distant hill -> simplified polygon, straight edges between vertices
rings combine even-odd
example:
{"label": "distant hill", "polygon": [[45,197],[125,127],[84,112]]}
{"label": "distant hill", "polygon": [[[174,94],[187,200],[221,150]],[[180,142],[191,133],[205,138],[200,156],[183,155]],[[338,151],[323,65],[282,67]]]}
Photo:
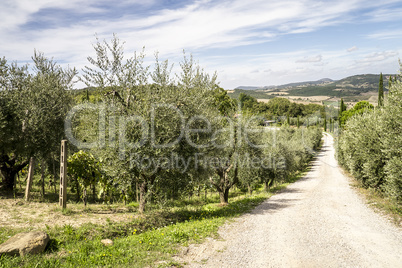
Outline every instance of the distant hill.
{"label": "distant hill", "polygon": [[236,87],[235,89],[250,90],[262,89],[260,88],[262,87],[248,86],[238,86],[240,87]]}
{"label": "distant hill", "polygon": [[299,87],[317,86],[324,85],[333,82],[333,80],[328,78],[324,78],[316,81],[312,81],[300,82],[292,83],[276,86],[267,86],[262,89],[271,89],[269,90],[278,89],[291,89]]}
{"label": "distant hill", "polygon": [[257,99],[270,99],[276,97],[272,95],[268,95],[265,90],[260,89],[254,90],[248,89],[250,90],[242,89],[234,89],[236,90],[228,91],[228,94],[230,97],[238,99],[240,94],[243,93],[244,93],[253,97]]}
{"label": "distant hill", "polygon": [[[331,96],[335,97],[354,96],[378,90],[379,81],[380,75],[374,74],[366,74],[362,75],[356,75],[352,76],[339,80],[330,82],[323,85],[317,85],[301,86],[297,87],[289,88],[288,92],[290,95],[311,96]],[[387,82],[389,78],[389,75],[383,75],[385,90],[387,90]]]}
{"label": "distant hill", "polygon": [[249,86],[241,86],[234,88],[236,89],[249,90],[271,90],[280,89],[291,88],[301,86],[317,85],[321,85],[326,84],[330,82],[333,82],[333,80],[328,78],[324,78],[316,81],[312,81],[298,82],[281,85],[274,85],[261,87]]}
{"label": "distant hill", "polygon": [[[328,98],[335,97],[349,97],[349,99],[357,98],[358,96],[372,95],[378,90],[380,74],[363,74],[361,75],[356,75],[347,77],[340,80],[333,80],[326,78],[315,81],[298,82],[275,86],[267,86],[258,88],[252,87],[238,87],[232,92],[228,94],[232,97],[237,98],[240,93],[243,92],[252,96],[258,99],[269,99],[279,95],[307,97],[312,96],[328,96]],[[390,75],[388,73],[383,75],[385,91],[387,91],[388,80]]]}

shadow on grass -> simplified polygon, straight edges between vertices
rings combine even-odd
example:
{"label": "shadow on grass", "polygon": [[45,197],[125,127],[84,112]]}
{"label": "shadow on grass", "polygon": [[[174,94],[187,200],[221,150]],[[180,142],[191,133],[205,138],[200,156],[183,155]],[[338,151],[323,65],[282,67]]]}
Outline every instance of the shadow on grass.
{"label": "shadow on grass", "polygon": [[[175,208],[177,209],[154,210],[132,219],[130,222],[117,222],[109,221],[104,225],[97,225],[89,223],[81,225],[80,229],[68,225],[58,227],[54,230],[58,235],[58,240],[62,239],[64,241],[74,240],[86,238],[90,239],[96,237],[111,238],[124,237],[129,235],[142,233],[151,230],[183,222],[217,218],[230,218],[235,217],[250,211],[255,207],[267,199],[268,195],[257,195],[235,200],[224,206],[219,205],[219,203],[207,204],[204,206]],[[53,249],[57,245],[57,241],[54,241]]]}

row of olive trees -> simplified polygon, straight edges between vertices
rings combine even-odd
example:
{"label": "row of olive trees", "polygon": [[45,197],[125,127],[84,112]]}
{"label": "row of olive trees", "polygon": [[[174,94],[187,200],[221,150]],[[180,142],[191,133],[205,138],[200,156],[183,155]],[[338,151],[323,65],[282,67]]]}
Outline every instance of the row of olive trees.
{"label": "row of olive trees", "polygon": [[[42,167],[48,166],[50,170],[55,170],[55,160],[58,155],[60,142],[64,134],[64,118],[72,104],[72,100],[67,90],[71,89],[76,73],[75,69],[64,69],[58,65],[51,59],[46,58],[43,53],[35,52],[32,58],[34,64],[32,69],[27,65],[19,66],[15,63],[8,63],[5,58],[0,59],[0,176],[2,180],[1,186],[8,192],[12,192],[15,185],[15,177],[28,163],[31,156],[39,159]],[[42,171],[42,181],[44,176]],[[44,183],[42,187],[44,192]]]}
{"label": "row of olive trees", "polygon": [[[292,178],[298,172],[304,169],[319,148],[322,135],[322,129],[315,127],[297,129],[284,126],[279,129],[267,129],[260,138],[265,146],[262,150],[253,153],[256,156],[262,161],[257,162],[257,166],[253,165],[243,166],[240,170],[239,177],[240,187],[247,188],[250,194],[254,187],[262,183],[267,192],[274,183],[285,182]],[[243,158],[243,163],[246,161]]]}
{"label": "row of olive trees", "polygon": [[242,112],[237,107],[236,102],[228,97],[225,91],[216,85],[216,75],[211,76],[205,73],[192,58],[185,55],[180,65],[180,72],[174,76],[171,75],[172,65],[167,61],[160,62],[156,53],[154,69],[145,65],[143,52],[125,60],[123,47],[116,35],[110,42],[98,40],[95,45],[96,57],[89,57],[90,66],[85,67],[82,79],[89,87],[95,87],[101,92],[106,92],[96,105],[91,103],[81,104],[67,119],[70,123],[67,133],[74,145],[80,148],[85,148],[97,158],[114,189],[126,194],[136,188],[139,192],[139,211],[144,211],[147,200],[153,195],[159,197],[172,198],[189,189],[202,185],[211,185],[219,192],[222,203],[227,203],[230,189],[241,181],[264,177],[266,170],[272,170],[271,179],[284,178],[305,164],[310,155],[310,149],[315,148],[320,139],[319,130],[313,135],[310,129],[306,132],[289,130],[269,130],[258,125],[262,119]]}
{"label": "row of olive trees", "polygon": [[168,61],[160,62],[156,53],[154,69],[144,64],[144,52],[125,59],[123,47],[115,36],[110,43],[98,40],[94,46],[97,57],[88,57],[90,65],[84,68],[81,80],[98,91],[95,100],[74,106],[70,91],[76,71],[62,68],[41,53],[33,54],[34,68],[30,71],[27,65],[8,64],[4,58],[0,62],[0,168],[3,186],[11,191],[15,183],[15,175],[28,164],[29,157],[40,158],[42,167],[53,161],[53,171],[58,154],[60,139],[67,137],[73,146],[71,152],[79,151],[69,157],[69,173],[78,195],[87,200],[87,188],[91,187],[95,197],[95,184],[100,189],[99,196],[106,200],[110,194],[120,194],[123,198],[138,189],[140,205],[138,210],[143,211],[150,196],[161,198],[176,198],[183,192],[211,185],[219,192],[222,203],[228,203],[229,191],[234,185],[251,184],[259,180],[264,181],[268,189],[274,180],[284,179],[297,170],[307,161],[320,138],[317,131],[313,136],[311,130],[292,130],[288,128],[270,130],[260,126],[261,118],[243,112],[224,90],[216,86],[216,75],[207,75],[192,58],[185,55],[180,65],[180,73],[171,75],[172,67]]}
{"label": "row of olive trees", "polygon": [[338,150],[338,161],[367,187],[374,188],[402,202],[402,135],[402,85],[400,81],[395,81],[390,88],[388,96],[384,101],[383,106],[372,109],[365,109],[365,112],[356,114],[347,120],[344,126],[344,130],[339,139]]}

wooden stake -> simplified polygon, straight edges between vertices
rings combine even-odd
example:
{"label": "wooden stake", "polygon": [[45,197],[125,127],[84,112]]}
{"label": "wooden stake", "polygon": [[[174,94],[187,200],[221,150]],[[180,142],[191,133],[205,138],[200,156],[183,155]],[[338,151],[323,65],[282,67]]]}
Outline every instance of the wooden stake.
{"label": "wooden stake", "polygon": [[66,177],[67,173],[67,140],[62,140],[61,142],[61,146],[60,167],[60,187],[59,204],[63,209],[66,208],[66,204],[67,194],[66,195],[67,189]]}
{"label": "wooden stake", "polygon": [[34,168],[34,157],[31,157],[30,159],[28,175],[27,184],[25,194],[25,200],[28,201],[30,200],[30,193],[32,184]]}

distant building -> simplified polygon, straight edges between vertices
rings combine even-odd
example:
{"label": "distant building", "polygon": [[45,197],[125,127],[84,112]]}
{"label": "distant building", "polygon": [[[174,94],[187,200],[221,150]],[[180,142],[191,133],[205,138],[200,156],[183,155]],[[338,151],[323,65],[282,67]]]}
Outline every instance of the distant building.
{"label": "distant building", "polygon": [[265,120],[264,123],[265,126],[270,126],[276,123],[276,120]]}

